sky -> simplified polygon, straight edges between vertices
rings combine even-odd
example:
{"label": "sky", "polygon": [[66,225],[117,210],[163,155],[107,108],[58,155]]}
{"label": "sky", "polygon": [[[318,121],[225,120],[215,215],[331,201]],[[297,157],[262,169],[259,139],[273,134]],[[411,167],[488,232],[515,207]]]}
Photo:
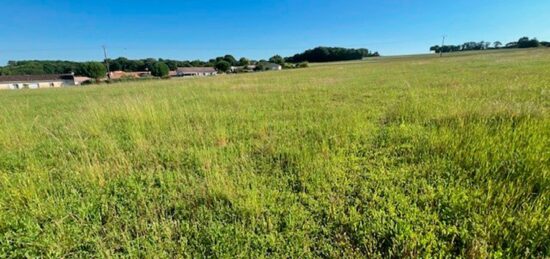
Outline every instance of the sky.
{"label": "sky", "polygon": [[86,1],[78,0],[0,0],[0,66],[10,60],[64,60],[83,61],[103,59],[102,46],[106,46],[110,59],[122,56],[129,58],[165,58],[181,60],[207,59],[227,54],[255,59],[267,59],[276,54],[288,56],[316,46],[361,47],[387,55],[427,53],[430,46],[440,44],[443,35],[447,36],[446,44],[460,44],[467,41],[500,41],[504,43],[514,41],[523,36],[536,37],[540,40],[550,40],[550,28],[549,24],[550,0],[511,1],[507,0],[326,0],[235,0],[231,1],[205,0],[152,1],[102,0]]}

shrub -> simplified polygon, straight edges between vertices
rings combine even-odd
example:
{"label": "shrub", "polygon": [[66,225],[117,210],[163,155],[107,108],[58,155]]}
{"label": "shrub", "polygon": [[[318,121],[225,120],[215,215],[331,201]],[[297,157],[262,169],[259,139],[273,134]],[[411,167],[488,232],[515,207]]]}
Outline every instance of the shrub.
{"label": "shrub", "polygon": [[296,67],[301,68],[305,68],[309,67],[309,63],[307,62],[302,62],[296,65],[298,66]]}
{"label": "shrub", "polygon": [[151,68],[151,73],[153,76],[160,77],[167,77],[169,74],[170,69],[169,69],[168,65],[162,62],[157,62],[153,64]]}
{"label": "shrub", "polygon": [[85,62],[80,68],[80,74],[94,79],[97,81],[106,76],[107,71],[105,66],[101,63],[97,62]]}
{"label": "shrub", "polygon": [[230,70],[231,64],[228,62],[224,60],[220,60],[222,61],[218,61],[215,65],[215,68],[221,72],[226,72]]}
{"label": "shrub", "polygon": [[269,60],[269,62],[277,64],[282,65],[285,63],[283,57],[280,56],[280,55],[276,55],[272,57]]}

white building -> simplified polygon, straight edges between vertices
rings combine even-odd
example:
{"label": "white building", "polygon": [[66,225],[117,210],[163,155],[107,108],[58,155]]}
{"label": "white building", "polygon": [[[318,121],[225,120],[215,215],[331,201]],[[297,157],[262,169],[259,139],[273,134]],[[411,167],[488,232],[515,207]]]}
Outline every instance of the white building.
{"label": "white building", "polygon": [[26,75],[4,76],[0,76],[0,90],[9,89],[27,89],[50,88],[55,88],[67,86],[71,86],[75,85],[75,80],[74,75],[70,74],[50,74],[48,75]]}
{"label": "white building", "polygon": [[282,66],[278,64],[269,62],[260,62],[257,64],[257,68],[258,66],[262,69],[259,70],[282,70]]}
{"label": "white building", "polygon": [[217,71],[212,67],[179,67],[175,72],[175,76],[181,77],[188,76],[212,76],[217,75]]}

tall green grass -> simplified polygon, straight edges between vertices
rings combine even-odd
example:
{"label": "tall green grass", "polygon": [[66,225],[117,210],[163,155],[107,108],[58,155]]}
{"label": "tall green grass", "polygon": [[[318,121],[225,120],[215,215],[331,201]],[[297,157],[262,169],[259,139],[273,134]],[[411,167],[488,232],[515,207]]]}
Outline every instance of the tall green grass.
{"label": "tall green grass", "polygon": [[550,257],[550,51],[532,50],[449,57],[440,59],[423,57],[318,66],[299,70],[182,80],[157,81],[82,88],[0,92],[0,257],[254,257],[493,257]]}

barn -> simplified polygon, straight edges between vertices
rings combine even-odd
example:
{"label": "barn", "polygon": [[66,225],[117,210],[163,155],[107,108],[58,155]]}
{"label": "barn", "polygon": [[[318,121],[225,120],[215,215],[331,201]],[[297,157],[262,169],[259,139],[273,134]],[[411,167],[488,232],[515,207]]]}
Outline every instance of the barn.
{"label": "barn", "polygon": [[217,71],[212,67],[179,67],[181,68],[177,68],[175,75],[180,77],[187,76],[213,76],[217,74]]}
{"label": "barn", "polygon": [[74,75],[70,74],[48,74],[46,75],[24,75],[4,76],[0,76],[0,90],[9,89],[27,89],[50,88],[54,88],[67,86],[71,86],[75,85],[75,79]]}

